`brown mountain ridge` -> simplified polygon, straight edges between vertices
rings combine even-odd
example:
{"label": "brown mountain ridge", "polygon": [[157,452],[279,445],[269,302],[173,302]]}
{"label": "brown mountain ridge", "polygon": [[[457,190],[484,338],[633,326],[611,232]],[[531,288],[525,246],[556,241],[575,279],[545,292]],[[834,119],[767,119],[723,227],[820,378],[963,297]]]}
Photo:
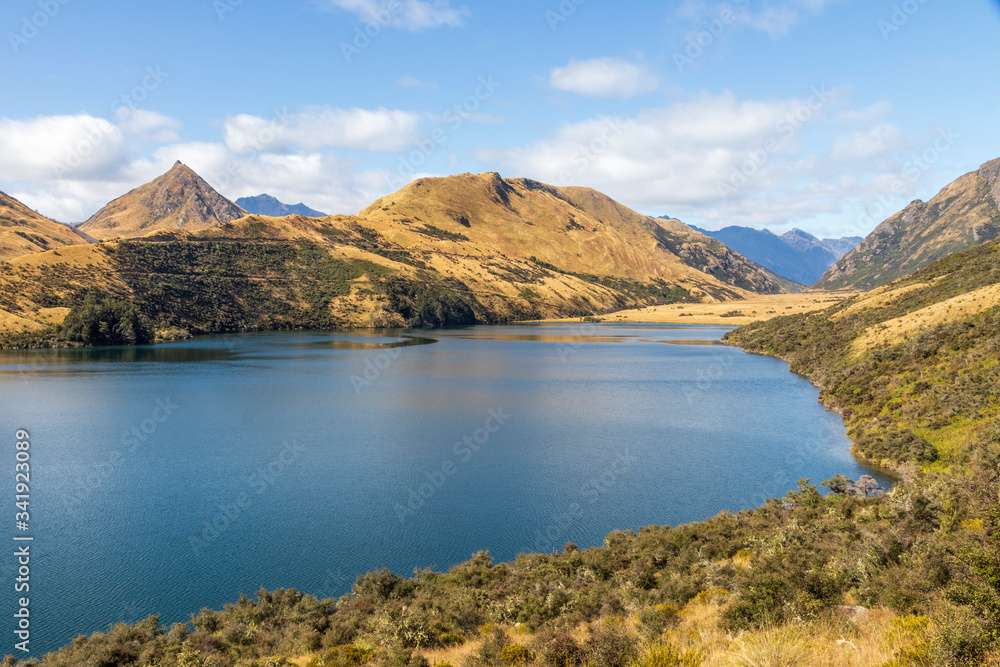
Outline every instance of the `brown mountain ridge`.
{"label": "brown mountain ridge", "polygon": [[134,301],[161,331],[198,333],[287,328],[438,326],[601,314],[625,308],[666,303],[740,300],[758,293],[775,294],[802,287],[774,275],[679,221],[653,219],[628,209],[604,195],[585,188],[557,188],[526,179],[504,179],[494,173],[421,179],[363,209],[358,215],[321,218],[246,216],[224,222],[201,215],[196,222],[182,214],[215,199],[204,189],[210,187],[181,164],[163,177],[118,199],[88,223],[87,230],[112,236],[112,240],[83,247],[73,254],[38,253],[0,266],[0,310],[23,331],[43,331],[91,291]]}
{"label": "brown mountain ridge", "polygon": [[949,184],[928,202],[917,200],[895,215],[882,222],[871,234],[827,271],[814,286],[819,289],[852,289],[869,290],[910,274],[948,255],[973,247],[1000,237],[1000,159],[995,159]]}
{"label": "brown mountain ridge", "polygon": [[86,243],[86,239],[68,226],[57,222],[37,213],[16,199],[0,191],[0,261],[34,253],[42,252],[66,246]]}
{"label": "brown mountain ridge", "polygon": [[80,230],[98,239],[124,238],[139,236],[161,229],[197,231],[246,216],[246,211],[220,194],[191,169],[178,161],[169,171],[149,183],[139,187],[111,202],[82,224]]}

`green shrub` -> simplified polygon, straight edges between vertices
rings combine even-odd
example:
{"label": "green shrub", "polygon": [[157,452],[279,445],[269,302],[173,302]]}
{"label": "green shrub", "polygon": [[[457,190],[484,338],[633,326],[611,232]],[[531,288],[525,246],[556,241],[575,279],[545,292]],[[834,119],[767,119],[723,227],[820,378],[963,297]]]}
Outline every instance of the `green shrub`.
{"label": "green shrub", "polygon": [[785,580],[777,575],[765,572],[751,571],[745,578],[735,601],[722,613],[723,626],[732,631],[746,630],[768,624],[781,622],[784,618],[784,605],[788,598],[788,588]]}
{"label": "green shrub", "polygon": [[886,460],[898,462],[910,462],[928,463],[938,460],[938,454],[935,448],[926,440],[907,430],[894,429],[880,434],[862,435],[856,442],[856,449],[870,459],[874,461]]}
{"label": "green shrub", "polygon": [[630,633],[620,617],[612,617],[607,619],[593,630],[591,638],[587,645],[588,655],[595,664],[607,667],[628,667],[638,656],[638,642],[636,637]]}
{"label": "green shrub", "polygon": [[652,636],[657,636],[661,634],[677,622],[679,614],[679,608],[671,604],[662,604],[643,609],[639,614],[639,620]]}
{"label": "green shrub", "polygon": [[121,345],[140,345],[153,343],[153,331],[149,321],[134,304],[110,297],[101,297],[92,293],[69,311],[61,327],[61,333],[66,339],[92,346]]}
{"label": "green shrub", "polygon": [[525,646],[517,644],[512,644],[503,648],[500,653],[500,659],[505,665],[519,666],[527,665],[535,660],[535,654]]}
{"label": "green shrub", "polygon": [[991,627],[968,608],[964,607],[952,607],[943,611],[937,619],[936,628],[931,634],[930,649],[934,664],[947,665],[977,665],[988,650],[995,646],[992,635],[996,629]]}
{"label": "green shrub", "polygon": [[576,667],[584,663],[586,659],[586,652],[572,635],[564,633],[558,635],[548,642],[543,652],[543,661],[545,665],[552,667]]}

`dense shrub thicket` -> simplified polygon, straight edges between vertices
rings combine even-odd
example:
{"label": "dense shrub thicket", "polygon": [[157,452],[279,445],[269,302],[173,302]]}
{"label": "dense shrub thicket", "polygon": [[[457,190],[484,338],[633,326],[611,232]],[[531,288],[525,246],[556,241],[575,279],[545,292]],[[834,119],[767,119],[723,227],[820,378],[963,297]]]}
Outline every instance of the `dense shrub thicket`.
{"label": "dense shrub thicket", "polygon": [[65,339],[72,342],[79,342],[89,346],[106,346],[139,345],[152,343],[154,337],[152,328],[148,319],[135,304],[120,299],[99,296],[93,292],[70,310],[61,326],[60,332]]}

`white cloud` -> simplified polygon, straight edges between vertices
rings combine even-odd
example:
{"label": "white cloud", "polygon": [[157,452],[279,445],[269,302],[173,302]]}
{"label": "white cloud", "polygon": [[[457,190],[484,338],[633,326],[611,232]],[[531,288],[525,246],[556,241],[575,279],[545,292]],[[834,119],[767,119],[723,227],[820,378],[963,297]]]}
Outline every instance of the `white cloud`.
{"label": "white cloud", "polygon": [[586,96],[602,98],[614,97],[627,98],[657,89],[658,79],[646,66],[616,58],[604,58],[581,61],[570,60],[567,66],[553,69],[549,78],[549,83],[553,88]]}
{"label": "white cloud", "polygon": [[860,109],[845,108],[838,114],[838,119],[848,124],[864,124],[878,121],[885,118],[892,110],[892,104],[884,100],[875,103],[868,107]]}
{"label": "white cloud", "polygon": [[132,109],[125,107],[120,107],[116,115],[116,123],[125,134],[158,143],[166,143],[180,140],[178,132],[182,124],[177,120],[155,112],[141,109]]}
{"label": "white cloud", "polygon": [[884,122],[865,130],[856,131],[847,136],[837,139],[831,152],[831,158],[838,160],[865,160],[899,151],[906,146],[899,128],[892,123]]}
{"label": "white cloud", "polygon": [[162,173],[176,160],[180,160],[189,166],[222,194],[234,201],[240,197],[267,193],[286,203],[293,204],[303,202],[313,208],[332,214],[353,214],[391,190],[389,173],[378,169],[363,169],[356,160],[317,152],[306,152],[290,154],[235,154],[222,144],[196,142],[163,147],[156,152],[156,160]]}
{"label": "white cloud", "polygon": [[[186,142],[178,140],[179,122],[156,112],[133,110],[118,115],[114,122],[86,115],[41,117],[27,120],[0,119],[0,182],[3,190],[44,214],[65,222],[81,222],[112,200],[166,172],[179,158],[225,195],[232,198],[266,192],[292,204],[303,201],[320,210],[351,214],[392,189],[392,174],[384,170],[370,169],[353,159],[323,153],[317,149],[331,146],[366,150],[402,150],[418,137],[417,129],[422,116],[398,111],[333,110],[327,109],[265,119],[247,115],[230,117],[223,125],[223,141]],[[286,153],[273,152],[282,145],[289,149]]]}
{"label": "white cloud", "polygon": [[735,24],[766,33],[773,38],[783,37],[802,19],[803,13],[816,14],[837,0],[781,0],[759,3],[748,0],[736,0],[720,3],[710,3],[705,0],[686,0],[678,7],[677,15],[694,23],[699,31],[709,24],[717,24],[721,26]]}
{"label": "white cloud", "polygon": [[324,6],[357,14],[360,20],[382,26],[389,26],[412,31],[437,28],[445,26],[457,27],[463,25],[464,18],[469,12],[464,8],[451,8],[448,0],[325,0]]}
{"label": "white cloud", "polygon": [[753,29],[767,33],[770,37],[774,38],[786,35],[799,19],[798,12],[789,7],[773,7],[765,6],[758,12],[745,11],[739,14],[739,20],[745,25]]}
{"label": "white cloud", "polygon": [[490,168],[555,184],[591,186],[634,208],[656,214],[670,214],[698,224],[717,227],[733,224],[776,227],[818,219],[843,219],[843,233],[868,233],[850,207],[870,196],[877,196],[898,173],[907,158],[906,143],[895,126],[883,121],[845,127],[845,89],[836,89],[825,94],[773,100],[738,99],[734,94],[704,94],[661,108],[643,110],[631,117],[600,117],[564,126],[548,138],[526,147],[479,152],[478,158]]}
{"label": "white cloud", "polygon": [[44,116],[26,120],[0,119],[0,178],[14,180],[55,178],[72,172],[79,177],[103,177],[109,168],[119,163],[124,153],[124,137],[121,129],[104,119],[84,114],[70,116]]}
{"label": "white cloud", "polygon": [[394,175],[382,169],[366,169],[354,159],[315,152],[282,155],[261,153],[237,154],[220,142],[185,142],[160,147],[148,158],[125,160],[117,166],[118,176],[100,181],[87,181],[75,178],[23,181],[10,188],[9,194],[45,215],[67,222],[82,222],[112,200],[166,172],[177,159],[189,166],[219,192],[230,199],[267,193],[289,204],[303,202],[312,207],[333,214],[352,214],[367,206],[370,202],[395,188]]}
{"label": "white cloud", "polygon": [[412,112],[380,108],[375,110],[323,108],[290,115],[281,115],[268,119],[246,114],[241,114],[227,118],[224,125],[224,140],[230,149],[239,153],[254,151],[273,152],[286,152],[296,149],[313,150],[321,148],[344,148],[367,151],[384,152],[399,151],[419,137],[420,115]]}
{"label": "white cloud", "polygon": [[44,215],[59,221],[69,223],[83,222],[110,201],[124,194],[140,183],[129,181],[88,181],[73,179],[46,182],[42,183],[36,182],[22,184],[18,189],[13,189],[9,194]]}

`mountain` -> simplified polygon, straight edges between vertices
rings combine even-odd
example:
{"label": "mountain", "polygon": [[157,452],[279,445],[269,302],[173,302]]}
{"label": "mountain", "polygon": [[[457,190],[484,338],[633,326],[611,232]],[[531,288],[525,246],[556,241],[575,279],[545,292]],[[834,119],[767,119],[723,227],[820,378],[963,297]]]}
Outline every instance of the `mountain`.
{"label": "mountain", "polygon": [[[864,238],[856,235],[852,237],[843,237],[839,239],[817,239],[821,246],[836,255],[837,259],[839,259],[858,245]],[[792,233],[789,232],[782,236],[785,237]]]}
{"label": "mountain", "polygon": [[848,253],[826,272],[816,286],[828,289],[854,288],[870,289],[907,275],[947,255],[984,243],[1000,236],[1000,159],[996,159],[961,177],[947,186],[928,202],[917,200],[898,213],[883,222],[853,250]]}
{"label": "mountain", "polygon": [[237,219],[246,215],[246,211],[221,195],[191,169],[178,161],[169,171],[152,181],[111,202],[80,226],[80,230],[99,239],[139,236],[160,229],[195,231]]}
{"label": "mountain", "polygon": [[820,239],[802,230],[795,229],[778,236],[766,229],[760,230],[747,227],[731,226],[716,231],[698,230],[703,233],[719,240],[735,251],[775,273],[795,282],[811,285],[848,250],[861,241],[861,237],[847,237],[839,239]]}
{"label": "mountain", "polygon": [[86,239],[68,226],[54,221],[35,212],[19,201],[0,191],[0,261],[28,254],[56,249],[60,247],[87,243]]}
{"label": "mountain", "polygon": [[817,248],[821,248],[832,254],[838,259],[848,252],[864,239],[861,237],[842,237],[838,239],[827,238],[821,239],[800,229],[794,228],[779,237],[789,246],[801,252],[808,252]]}
{"label": "mountain", "polygon": [[254,197],[243,197],[236,200],[236,204],[251,214],[263,215],[273,217],[282,217],[290,215],[299,215],[307,217],[327,217],[327,214],[317,211],[302,204],[288,205],[267,194],[262,194]]}
{"label": "mountain", "polygon": [[639,214],[593,189],[571,187],[559,188],[523,178],[505,179],[494,173],[420,179],[364,208],[357,216],[377,223],[383,234],[426,234],[427,225],[442,227],[447,233],[464,235],[474,245],[514,257],[529,257],[565,272],[612,276],[637,280],[665,280],[697,286],[710,276],[721,284],[757,293],[773,293],[797,289],[792,283],[773,274],[677,220],[657,219]]}
{"label": "mountain", "polygon": [[13,317],[34,321],[37,329],[79,304],[83,294],[92,292],[130,300],[162,331],[201,333],[283,328],[390,327],[485,323],[600,314],[625,308],[666,303],[740,300],[757,293],[778,293],[799,287],[764,270],[716,241],[676,221],[656,220],[636,213],[596,191],[580,188],[559,188],[524,179],[503,179],[497,173],[420,179],[354,215],[321,218],[249,216],[197,230],[161,228],[142,236],[87,246],[74,255],[43,253],[17,259],[16,270],[0,274],[0,309]]}

